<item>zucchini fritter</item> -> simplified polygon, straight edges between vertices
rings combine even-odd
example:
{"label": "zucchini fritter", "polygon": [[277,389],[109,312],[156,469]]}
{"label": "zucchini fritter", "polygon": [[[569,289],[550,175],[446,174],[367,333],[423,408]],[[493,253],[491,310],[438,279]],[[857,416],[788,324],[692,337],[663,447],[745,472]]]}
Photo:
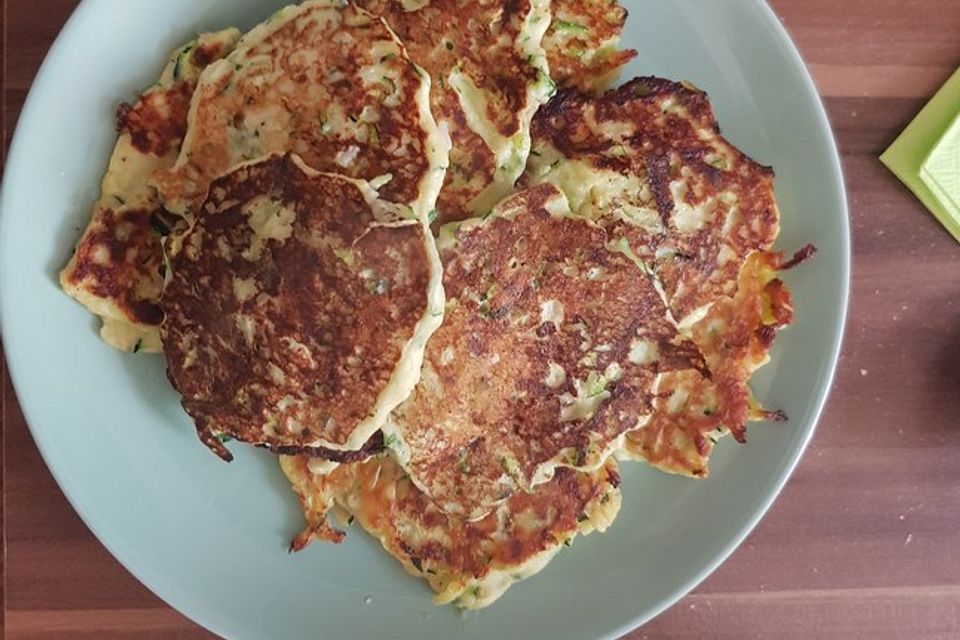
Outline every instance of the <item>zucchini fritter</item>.
{"label": "zucchini fritter", "polygon": [[595,223],[570,215],[565,197],[551,185],[542,185],[508,198],[486,219],[475,219],[442,231],[440,245],[447,302],[444,324],[429,341],[420,384],[384,425],[385,441],[417,485],[445,512],[471,520],[483,517],[514,492],[528,490],[550,479],[557,467],[594,470],[622,445],[624,434],[643,426],[652,411],[655,381],[662,372],[706,366],[695,344],[681,337],[652,281],[628,255],[608,246],[608,234]]}
{"label": "zucchini fritter", "polygon": [[293,541],[292,549],[299,550],[315,538],[337,542],[345,535],[329,526],[326,514],[333,508],[344,520],[354,519],[413,575],[424,578],[436,593],[435,604],[455,603],[461,608],[478,609],[490,605],[515,583],[535,575],[565,546],[569,546],[577,535],[607,530],[620,510],[620,478],[616,464],[611,460],[594,473],[582,473],[560,468],[553,479],[532,492],[514,495],[483,520],[469,523],[441,513],[389,456],[383,456],[358,464],[341,466],[329,474],[311,473],[309,460],[301,457],[281,457],[281,464],[300,499],[309,527]]}
{"label": "zucchini fritter", "polygon": [[217,436],[228,436],[256,446],[359,450],[381,426],[389,412],[407,397],[419,378],[424,345],[441,320],[443,301],[439,261],[432,233],[406,206],[385,202],[369,184],[338,175],[314,172],[297,157],[289,154],[246,165],[215,181],[203,210],[189,230],[170,244],[170,278],[164,293],[162,335],[170,379],[183,396],[184,409],[194,418],[202,441],[224,458],[231,457]]}
{"label": "zucchini fritter", "polygon": [[700,319],[714,301],[735,294],[738,276],[749,254],[771,248],[779,232],[779,211],[774,197],[774,171],[755,162],[722,137],[707,96],[693,87],[656,78],[638,78],[596,99],[573,91],[561,94],[539,113],[534,122],[534,151],[524,180],[524,184],[553,183],[568,195],[573,211],[597,221],[615,237],[625,239],[638,258],[647,264],[662,285],[671,309],[682,327]]}
{"label": "zucchini fritter", "polygon": [[777,332],[793,322],[793,308],[790,293],[777,273],[813,254],[812,246],[799,253],[788,263],[780,253],[757,252],[749,256],[741,272],[736,294],[716,301],[704,317],[690,328],[691,337],[704,353],[711,373],[710,379],[695,371],[673,372],[664,375],[658,387],[658,398],[652,418],[645,427],[627,435],[624,451],[629,457],[644,460],[665,471],[701,478],[708,475],[708,459],[719,438],[731,433],[738,442],[745,442],[747,422],[757,420],[785,420],[783,412],[764,410],[752,395],[749,384],[752,375],[767,363]]}
{"label": "zucchini fritter", "polygon": [[435,118],[447,126],[452,141],[449,168],[437,208],[440,224],[485,214],[513,190],[514,184],[524,169],[530,149],[530,125],[535,112],[556,92],[547,70],[545,51],[540,44],[549,23],[550,0],[433,0],[413,3],[401,0],[359,0],[361,6],[384,17],[404,43],[412,60],[424,68],[432,78],[431,105]]}
{"label": "zucchini fritter", "polygon": [[447,142],[437,129],[429,104],[430,78],[410,60],[401,43],[382,20],[349,3],[342,5],[325,0],[313,0],[285,8],[243,37],[233,54],[208,68],[202,77],[193,100],[187,136],[175,167],[156,176],[160,195],[167,208],[179,214],[193,213],[205,199],[210,181],[239,164],[275,153],[295,152],[312,168],[367,180],[386,179],[380,193],[389,201],[410,206],[424,220],[434,208],[447,164]]}

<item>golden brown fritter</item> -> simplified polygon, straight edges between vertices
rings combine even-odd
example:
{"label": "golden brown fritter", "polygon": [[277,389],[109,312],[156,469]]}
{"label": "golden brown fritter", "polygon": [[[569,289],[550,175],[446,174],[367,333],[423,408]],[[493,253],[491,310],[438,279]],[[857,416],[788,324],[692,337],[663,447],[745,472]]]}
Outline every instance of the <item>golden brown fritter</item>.
{"label": "golden brown fritter", "polygon": [[527,490],[549,479],[558,465],[585,470],[598,468],[622,443],[623,434],[644,425],[652,410],[654,384],[660,372],[704,366],[694,344],[681,338],[650,278],[625,254],[608,249],[606,231],[588,220],[569,216],[564,196],[548,184],[514,195],[495,209],[489,219],[476,219],[444,233],[441,244],[447,305],[444,323],[428,344],[421,383],[384,425],[385,439],[418,486],[447,513],[473,520],[484,516],[517,490]]}
{"label": "golden brown fritter", "polygon": [[380,426],[391,409],[405,399],[418,379],[424,344],[442,318],[440,268],[432,235],[422,222],[411,217],[407,207],[385,203],[367,183],[311,170],[298,157],[289,154],[246,165],[214,182],[202,213],[188,232],[172,244],[169,280],[161,303],[165,314],[162,333],[170,378],[183,397],[183,406],[194,419],[201,439],[222,457],[230,456],[217,437],[225,435],[247,443],[271,447],[321,447],[339,450],[359,450]]}
{"label": "golden brown fritter", "polygon": [[547,55],[551,76],[561,89],[573,89],[592,94],[599,93],[609,88],[617,78],[623,66],[638,55],[635,50],[620,50],[619,45],[628,13],[617,0],[553,0],[551,4],[552,22],[543,42]]}
{"label": "golden brown fritter", "polygon": [[229,54],[239,37],[239,31],[228,30],[201,36],[173,53],[158,83],[151,87],[133,104],[123,104],[118,110],[119,138],[103,181],[101,197],[94,207],[93,215],[70,260],[60,275],[60,282],[66,292],[103,319],[102,337],[112,346],[125,351],[160,351],[158,326],[162,317],[157,303],[163,288],[161,237],[167,235],[175,220],[161,207],[155,190],[149,183],[153,173],[174,163],[186,129],[190,101],[201,72],[212,62]]}
{"label": "golden brown fritter", "polygon": [[560,549],[571,544],[576,535],[605,530],[612,523],[620,507],[620,476],[612,460],[591,475],[561,468],[553,479],[532,492],[516,494],[479,522],[468,523],[440,512],[390,457],[376,457],[364,463],[341,466],[329,474],[312,474],[306,458],[282,458],[280,462],[300,499],[309,526],[294,542],[293,549],[301,549],[314,538],[338,542],[344,536],[327,523],[327,512],[334,507],[345,517],[354,519],[413,575],[424,578],[437,593],[436,604],[456,603],[460,607],[475,609],[490,605],[512,585],[539,572]]}
{"label": "golden brown fritter", "polygon": [[535,112],[555,91],[549,78],[541,42],[549,21],[549,0],[433,0],[413,3],[400,0],[360,0],[357,4],[385,18],[405,45],[412,60],[424,68],[432,78],[431,106],[438,121],[446,123],[452,141],[449,168],[437,208],[440,224],[484,214],[512,190],[525,165],[530,148],[530,122]]}
{"label": "golden brown fritter", "polygon": [[779,232],[779,215],[774,195],[772,170],[755,163],[720,135],[707,95],[691,87],[656,78],[639,78],[596,99],[572,91],[560,95],[539,113],[534,123],[535,146],[524,184],[548,182],[560,186],[570,199],[573,210],[602,224],[614,237],[626,239],[638,258],[649,266],[663,286],[671,309],[682,327],[698,319],[715,300],[734,295],[740,270],[751,252],[770,249]]}
{"label": "golden brown fritter", "polygon": [[327,1],[310,1],[284,9],[245,36],[231,56],[211,66],[204,75],[194,97],[186,140],[175,168],[156,176],[161,198],[169,210],[182,214],[193,211],[202,202],[213,179],[242,162],[258,159],[272,153],[295,152],[315,169],[370,180],[383,176],[391,177],[380,189],[384,199],[411,206],[424,218],[433,209],[447,162],[446,144],[437,129],[429,108],[429,78],[409,60],[403,46],[382,20],[349,3],[338,7]]}
{"label": "golden brown fritter", "polygon": [[658,386],[658,399],[653,416],[645,427],[626,436],[625,452],[632,458],[646,460],[660,469],[693,477],[707,477],[708,459],[719,437],[731,433],[737,441],[744,442],[748,420],[785,420],[781,412],[764,411],[753,398],[748,384],[753,373],[767,362],[777,331],[791,324],[793,317],[792,297],[777,273],[812,255],[812,248],[808,247],[787,263],[780,253],[756,252],[749,256],[741,272],[736,295],[718,300],[705,316],[690,328],[692,338],[704,353],[713,377],[709,379],[694,371],[667,373]]}

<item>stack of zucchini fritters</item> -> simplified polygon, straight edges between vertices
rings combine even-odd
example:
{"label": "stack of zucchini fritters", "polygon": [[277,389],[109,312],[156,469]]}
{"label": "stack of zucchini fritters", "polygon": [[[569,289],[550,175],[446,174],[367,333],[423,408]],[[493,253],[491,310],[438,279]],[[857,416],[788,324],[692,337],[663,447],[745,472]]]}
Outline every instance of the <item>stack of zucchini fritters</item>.
{"label": "stack of zucchini fritters", "polygon": [[618,48],[627,13],[613,0],[309,0],[281,10],[242,37],[236,29],[206,34],[174,52],[158,83],[118,112],[120,135],[91,221],[61,277],[65,290],[103,319],[102,338],[120,350],[165,353],[169,375],[204,444],[228,461],[230,439],[274,452],[298,494],[309,526],[292,543],[297,551],[314,539],[338,542],[347,523],[357,521],[412,573],[427,579],[439,602],[480,609],[538,570],[577,536],[610,527],[621,505],[618,461],[641,460],[669,472],[704,478],[712,447],[726,433],[743,442],[747,422],[784,417],[762,409],[747,387],[753,372],[765,363],[777,331],[792,322],[792,299],[777,273],[806,258],[771,252],[780,228],[771,170],[751,160],[721,136],[706,95],[690,85],[646,76],[607,90],[636,53]]}

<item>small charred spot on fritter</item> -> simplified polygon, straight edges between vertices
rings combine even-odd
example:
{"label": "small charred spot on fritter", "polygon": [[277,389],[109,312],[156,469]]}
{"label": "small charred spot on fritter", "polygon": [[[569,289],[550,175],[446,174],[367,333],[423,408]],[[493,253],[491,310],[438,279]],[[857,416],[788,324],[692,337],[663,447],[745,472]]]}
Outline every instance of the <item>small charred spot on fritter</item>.
{"label": "small charred spot on fritter", "polygon": [[794,313],[793,308],[792,296],[789,290],[781,279],[774,279],[765,286],[764,291],[765,296],[769,299],[770,311],[774,318],[777,326],[782,327],[789,325],[793,322]]}
{"label": "small charred spot on fritter", "polygon": [[698,453],[702,456],[706,456],[710,450],[710,445],[702,432],[698,431],[693,434],[694,445]]}
{"label": "small charred spot on fritter", "polygon": [[398,545],[400,549],[407,557],[417,570],[418,572],[422,572],[422,567],[418,557],[417,556],[417,549],[413,547],[410,543],[403,539],[398,539]]}
{"label": "small charred spot on fritter", "polygon": [[747,441],[746,435],[747,429],[745,424],[736,424],[732,425],[728,425],[728,427],[734,440],[740,444],[745,444]]}
{"label": "small charred spot on fritter", "polygon": [[[418,197],[420,180],[430,169],[427,151],[428,138],[419,121],[420,110],[415,92],[408,89],[403,95],[403,103],[397,108],[386,110],[377,124],[378,140],[366,143],[363,159],[371,164],[367,177],[392,173],[396,176],[379,190],[381,195],[387,201],[402,203],[414,202]],[[411,83],[415,80],[413,68],[411,65],[406,80]],[[412,148],[403,148],[404,144]]]}
{"label": "small charred spot on fritter", "polygon": [[123,133],[127,128],[127,124],[128,120],[131,116],[134,106],[127,102],[122,102],[117,106],[116,113],[116,124],[115,126],[117,133]]}
{"label": "small charred spot on fritter", "polygon": [[816,254],[817,250],[816,246],[809,244],[796,252],[789,260],[783,261],[782,260],[777,264],[776,269],[782,271],[789,270],[809,260]]}
{"label": "small charred spot on fritter", "polygon": [[214,453],[224,461],[229,463],[233,461],[234,457],[219,436],[214,434],[212,430],[202,421],[197,422],[197,432],[200,440]]}
{"label": "small charred spot on fritter", "polygon": [[352,451],[335,450],[323,447],[304,447],[264,444],[256,445],[277,455],[292,456],[302,456],[343,464],[350,464],[362,462],[383,452],[385,448],[382,432],[378,431],[360,450]]}
{"label": "small charred spot on fritter", "polygon": [[553,19],[544,39],[544,43],[552,76],[560,87],[580,87],[591,90],[597,76],[603,77],[620,67],[637,55],[636,51],[629,50],[607,51],[604,45],[620,37],[628,14],[626,10],[613,0],[582,2],[578,0],[555,0],[552,7]]}
{"label": "small charred spot on fritter", "polygon": [[699,346],[694,341],[678,336],[673,340],[664,342],[660,351],[661,355],[657,368],[659,373],[691,369],[698,371],[707,381],[713,377],[705,357]]}
{"label": "small charred spot on fritter", "polygon": [[156,89],[144,95],[133,105],[125,103],[118,106],[117,113],[118,131],[129,135],[133,146],[140,152],[160,157],[165,156],[181,142],[186,131],[189,108],[193,93],[193,83],[178,82],[168,88]]}
{"label": "small charred spot on fritter", "polygon": [[122,305],[124,310],[130,318],[139,324],[150,326],[159,326],[163,319],[163,313],[157,302],[135,299],[126,299]]}
{"label": "small charred spot on fritter", "polygon": [[535,137],[551,137],[550,134],[559,122],[574,118],[579,119],[582,106],[588,99],[585,95],[574,89],[565,89],[560,91],[545,105],[539,109],[533,121],[533,130]]}
{"label": "small charred spot on fritter", "polygon": [[609,92],[602,97],[607,104],[628,105],[639,99],[643,102],[658,109],[663,98],[677,98],[693,120],[706,128],[719,133],[719,128],[707,93],[686,82],[678,82],[654,76],[636,78]]}
{"label": "small charred spot on fritter", "polygon": [[765,410],[761,411],[761,415],[762,415],[764,419],[773,422],[785,422],[789,420],[789,418],[785,411],[781,409],[776,410]]}
{"label": "small charred spot on fritter", "polygon": [[101,298],[114,301],[132,322],[153,326],[159,325],[162,315],[155,299],[142,300],[137,293],[144,283],[147,289],[159,292],[162,286],[161,266],[163,262],[162,248],[159,241],[151,232],[150,221],[156,212],[149,209],[102,209],[98,218],[98,226],[89,229],[76,249],[73,268],[66,277],[73,286],[80,286]]}
{"label": "small charred spot on fritter", "polygon": [[615,489],[619,489],[621,486],[622,480],[618,467],[609,464],[606,468],[606,473],[605,480]]}
{"label": "small charred spot on fritter", "polygon": [[288,551],[291,553],[296,553],[304,550],[315,539],[336,544],[342,543],[346,539],[346,534],[340,531],[333,529],[325,520],[321,522],[311,524],[291,541]]}
{"label": "small charred spot on fritter", "polygon": [[671,165],[668,155],[661,153],[646,154],[645,161],[649,183],[655,199],[658,211],[665,226],[668,226],[674,209],[674,203],[670,187],[671,179]]}
{"label": "small charred spot on fritter", "polygon": [[775,340],[777,332],[775,327],[767,325],[760,325],[755,332],[756,337],[764,348],[771,348]]}
{"label": "small charred spot on fritter", "polygon": [[208,42],[195,47],[192,52],[191,57],[191,61],[196,67],[201,69],[206,67],[223,56],[225,52],[223,43],[219,42]]}

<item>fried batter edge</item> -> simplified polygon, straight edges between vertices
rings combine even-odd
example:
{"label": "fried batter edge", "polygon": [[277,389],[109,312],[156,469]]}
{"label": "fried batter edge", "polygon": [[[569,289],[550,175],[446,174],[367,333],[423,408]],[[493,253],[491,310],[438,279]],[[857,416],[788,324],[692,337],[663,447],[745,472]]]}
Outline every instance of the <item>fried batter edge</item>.
{"label": "fried batter edge", "polygon": [[532,121],[537,111],[556,94],[556,86],[551,78],[546,52],[542,43],[551,23],[551,0],[531,0],[531,12],[525,17],[520,46],[521,52],[538,72],[538,80],[528,87],[525,106],[518,115],[520,130],[510,138],[506,138],[489,122],[477,115],[486,112],[486,104],[481,93],[468,77],[455,68],[450,74],[449,82],[456,92],[469,128],[483,139],[495,158],[496,170],[493,182],[474,198],[466,208],[475,215],[483,215],[512,193],[516,182],[524,172],[532,146]]}
{"label": "fried batter edge", "polygon": [[[598,482],[596,494],[585,505],[576,530],[553,536],[551,547],[532,556],[520,564],[492,570],[481,578],[454,579],[434,596],[433,602],[437,607],[453,603],[461,609],[476,610],[488,607],[505,594],[513,585],[539,574],[563,548],[570,546],[577,537],[604,532],[612,525],[619,513],[622,504],[621,481],[617,463],[611,459],[603,465],[605,478]],[[339,544],[347,535],[331,526],[329,518],[330,514],[345,527],[352,521],[351,513],[341,504],[336,487],[313,496],[301,482],[303,458],[280,456],[280,466],[291,482],[307,521],[307,527],[292,540],[290,552],[302,551],[313,539]],[[396,556],[391,549],[391,538],[387,535],[379,536],[367,531],[368,535],[379,541],[386,552],[400,563],[409,575],[429,581],[429,577],[411,561]]]}
{"label": "fried batter edge", "polygon": [[[427,135],[427,152],[431,169],[418,185],[419,201],[410,204],[418,218],[426,220],[432,216],[445,179],[452,143],[445,124],[438,126],[430,105],[432,78],[424,69],[414,64],[422,81],[415,94],[419,115]],[[237,44],[235,51],[266,40],[275,32],[284,27],[289,16],[303,9],[303,4],[287,5],[278,11],[265,22],[259,25],[243,36]],[[208,66],[198,82],[203,84],[230,70],[231,64],[229,56]],[[406,47],[386,21],[356,5],[354,9],[359,13],[380,22],[400,49],[403,55],[410,60]],[[192,148],[197,128],[189,125],[183,144],[183,149],[171,171],[181,168],[188,162],[187,149]],[[341,10],[345,5],[344,0],[311,0],[312,4]],[[200,101],[196,96],[192,101],[188,117],[188,123],[196,122]],[[232,168],[224,173],[231,173]],[[185,211],[174,211],[181,214]]]}
{"label": "fried batter edge", "polygon": [[[65,292],[99,318],[102,324],[99,334],[102,340],[112,347],[124,352],[161,353],[162,349],[158,327],[134,322],[121,312],[112,301],[91,294],[82,287],[71,284],[69,278],[75,267],[77,257],[74,253],[59,275],[59,283]],[[111,155],[107,170],[101,182],[101,196],[94,206],[92,215],[78,242],[82,241],[98,221],[98,214],[106,205],[107,194],[117,190],[111,188],[118,172],[125,168],[121,159],[126,156],[135,158],[143,155],[135,149],[129,133],[122,132]],[[172,86],[178,80],[177,73],[182,57],[193,50],[206,39],[215,40],[222,38],[233,46],[240,39],[241,33],[236,29],[230,29],[202,34],[190,42],[172,51],[157,83],[146,91]],[[138,193],[137,201],[129,203],[117,210],[134,209],[147,205],[156,204],[156,196],[149,195],[153,190],[150,185],[144,183],[142,193]],[[167,157],[157,158],[151,162],[147,159],[142,160],[148,167],[148,172],[152,173],[151,165],[158,167],[169,164]]]}
{"label": "fried batter edge", "polygon": [[[617,486],[613,492],[599,493],[586,507],[577,531],[556,540],[556,546],[539,553],[520,565],[509,569],[495,569],[481,579],[473,579],[437,594],[433,600],[434,604],[441,605],[453,603],[460,608],[468,610],[478,610],[488,607],[505,594],[512,586],[541,572],[562,549],[571,545],[578,536],[585,536],[595,532],[603,533],[612,525],[618,514],[622,503],[622,494]],[[616,469],[615,463],[611,460],[598,467],[597,472],[607,464],[612,469]],[[420,575],[408,569],[415,577]]]}

